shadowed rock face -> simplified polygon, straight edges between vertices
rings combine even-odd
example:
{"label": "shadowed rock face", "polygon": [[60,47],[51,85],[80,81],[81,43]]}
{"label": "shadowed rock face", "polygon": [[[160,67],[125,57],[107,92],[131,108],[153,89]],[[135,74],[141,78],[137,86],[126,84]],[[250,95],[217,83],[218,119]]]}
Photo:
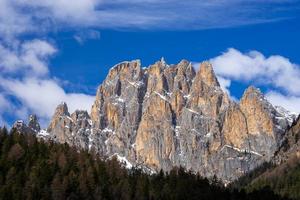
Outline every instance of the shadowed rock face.
{"label": "shadowed rock face", "polygon": [[284,136],[284,131],[290,122],[283,112],[272,106],[258,89],[251,87],[247,89],[239,103],[231,101],[227,94],[222,91],[211,64],[207,62],[202,63],[198,72],[195,71],[190,62],[184,60],[175,65],[168,65],[163,59],[146,68],[142,68],[139,60],[128,62],[123,62],[113,67],[104,81],[98,88],[95,101],[89,114],[85,111],[77,111],[70,115],[65,103],[58,106],[47,131],[60,142],[65,142],[82,148],[91,149],[105,156],[117,155],[124,157],[134,165],[141,165],[156,171],[162,169],[167,171],[176,166],[181,166],[209,177],[216,175],[224,181],[231,181],[265,161],[270,160],[279,146]]}
{"label": "shadowed rock face", "polygon": [[35,132],[39,132],[41,130],[40,125],[39,123],[36,115],[30,115],[29,118],[28,127]]}
{"label": "shadowed rock face", "polygon": [[40,129],[41,131],[40,125],[39,123],[36,115],[29,115],[28,122],[28,124],[27,124],[22,120],[18,120],[13,124],[12,128],[13,128],[20,133],[24,133],[35,134],[39,133]]}
{"label": "shadowed rock face", "polygon": [[289,127],[285,134],[284,139],[278,151],[276,152],[274,161],[275,161],[276,164],[280,164],[286,161],[291,158],[296,157],[298,160],[300,157],[300,114],[298,117],[291,126],[292,127]]}

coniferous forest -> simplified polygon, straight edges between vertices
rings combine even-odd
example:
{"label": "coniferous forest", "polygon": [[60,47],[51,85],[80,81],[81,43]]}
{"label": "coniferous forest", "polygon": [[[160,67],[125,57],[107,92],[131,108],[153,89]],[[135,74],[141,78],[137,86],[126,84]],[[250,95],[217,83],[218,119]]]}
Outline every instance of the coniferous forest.
{"label": "coniferous forest", "polygon": [[233,189],[229,187],[225,188],[216,178],[209,180],[191,172],[187,172],[182,168],[174,168],[171,172],[167,173],[162,172],[150,175],[143,172],[139,169],[126,170],[116,159],[101,159],[99,155],[96,155],[92,152],[83,151],[71,147],[66,144],[60,144],[38,140],[35,135],[23,133],[19,134],[13,129],[9,132],[4,128],[0,128],[0,199],[53,199],[57,200],[62,199],[168,199],[209,199],[213,200],[224,199],[253,199],[257,200],[261,199],[265,200],[288,199],[274,194],[271,189],[267,184],[247,192],[243,189]]}
{"label": "coniferous forest", "polygon": [[265,187],[269,187],[273,191],[281,196],[292,199],[300,199],[300,161],[297,156],[293,156],[282,164],[278,166],[274,165],[275,164],[266,163],[254,170],[248,174],[238,179],[236,182],[232,183],[232,187],[237,188],[243,188],[247,191],[250,192],[257,189]]}

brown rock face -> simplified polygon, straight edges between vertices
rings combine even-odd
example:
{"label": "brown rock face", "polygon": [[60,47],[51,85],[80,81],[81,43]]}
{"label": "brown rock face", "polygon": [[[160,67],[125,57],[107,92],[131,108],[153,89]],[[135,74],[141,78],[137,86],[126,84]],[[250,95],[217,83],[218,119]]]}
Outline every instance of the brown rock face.
{"label": "brown rock face", "polygon": [[62,143],[69,141],[69,138],[71,134],[73,125],[73,121],[69,114],[67,104],[63,102],[59,105],[57,107],[54,115],[47,130],[49,133],[53,133],[54,137],[57,138],[58,141]]}
{"label": "brown rock face", "polygon": [[203,81],[206,85],[210,86],[214,86],[216,87],[220,86],[218,81],[216,77],[213,69],[211,64],[208,62],[205,62],[201,63],[200,69],[197,75],[198,77],[199,75],[199,80]]}
{"label": "brown rock face", "polygon": [[196,73],[190,62],[183,60],[175,65],[168,65],[163,59],[146,68],[142,68],[139,60],[117,64],[110,71],[107,77],[97,90],[96,99],[92,107],[90,115],[85,111],[76,111],[70,116],[66,104],[59,105],[48,128],[48,132],[60,142],[65,142],[82,148],[91,149],[105,156],[117,155],[126,158],[131,164],[144,167],[150,170],[157,171],[161,169],[169,171],[173,166],[182,166],[189,170],[197,172],[208,177],[215,175],[225,181],[231,181],[271,158],[280,145],[284,135],[284,131],[290,122],[286,117],[284,111],[272,106],[263,96],[260,91],[252,87],[247,89],[239,104],[234,102],[222,90],[211,65],[207,62],[201,63],[200,70]]}
{"label": "brown rock face", "polygon": [[274,132],[273,127],[274,129],[274,122],[273,124],[271,113],[269,112],[272,106],[265,100],[261,92],[257,89],[253,87],[249,87],[244,94],[242,99],[241,100],[240,106],[242,111],[245,115],[247,122],[249,134],[255,135],[256,134],[264,133],[268,135],[273,136]]}
{"label": "brown rock face", "polygon": [[172,118],[172,112],[170,103],[160,97],[160,94],[153,93],[150,97],[149,101],[149,105],[147,105],[146,110],[143,112],[142,119],[140,123],[136,138],[136,143],[137,161],[146,164],[155,169],[160,169],[162,164],[163,163],[171,167],[170,158],[174,156],[175,147],[173,135],[174,135]]}
{"label": "brown rock face", "polygon": [[235,103],[232,103],[228,108],[225,113],[225,115],[223,124],[223,128],[222,130],[224,135],[225,143],[229,144],[234,147],[241,148],[245,147],[244,144],[248,139],[248,131],[247,122],[246,118],[244,114],[240,109],[239,105]]}
{"label": "brown rock face", "polygon": [[187,104],[192,109],[202,113],[203,114],[209,116],[213,118],[217,118],[217,117],[224,107],[227,107],[229,103],[226,95],[221,89],[213,70],[211,64],[207,63],[208,62],[203,62],[200,67],[200,70],[198,71],[191,87],[190,98]]}

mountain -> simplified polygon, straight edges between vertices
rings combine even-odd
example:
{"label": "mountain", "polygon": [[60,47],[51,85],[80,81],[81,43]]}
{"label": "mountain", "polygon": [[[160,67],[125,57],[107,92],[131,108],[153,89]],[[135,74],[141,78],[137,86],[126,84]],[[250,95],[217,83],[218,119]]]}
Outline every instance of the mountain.
{"label": "mountain", "polygon": [[141,66],[140,60],[122,62],[112,67],[103,83],[98,88],[95,101],[90,112],[78,110],[70,114],[66,103],[61,103],[56,109],[47,131],[42,133],[43,137],[51,138],[61,143],[66,143],[84,149],[94,151],[105,157],[111,158],[115,156],[129,167],[134,166],[139,166],[152,172],[158,172],[159,170],[170,171],[173,167],[180,166],[206,177],[216,176],[226,183],[234,180],[264,163],[270,161],[281,146],[286,137],[286,130],[293,122],[295,116],[290,114],[282,108],[271,105],[257,88],[250,86],[244,93],[239,103],[233,101],[221,88],[211,64],[207,62],[201,63],[200,69],[196,72],[189,61],[183,60],[175,65],[168,65],[163,59],[146,68]]}

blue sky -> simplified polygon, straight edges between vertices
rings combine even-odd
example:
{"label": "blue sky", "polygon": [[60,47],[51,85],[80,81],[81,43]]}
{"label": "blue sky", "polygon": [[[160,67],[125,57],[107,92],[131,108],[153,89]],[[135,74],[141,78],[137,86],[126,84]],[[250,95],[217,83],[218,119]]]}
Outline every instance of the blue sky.
{"label": "blue sky", "polygon": [[295,112],[300,112],[300,76],[300,0],[267,0],[263,1],[253,0],[227,0],[201,1],[191,0],[183,2],[178,0],[134,0],[130,1],[118,0],[112,2],[105,0],[74,0],[71,5],[68,0],[29,0],[25,2],[18,0],[0,0],[0,124],[10,124],[15,120],[19,118],[25,119],[28,114],[37,113],[45,126],[48,122],[56,105],[62,101],[66,101],[72,111],[76,108],[89,109],[94,99],[96,89],[106,76],[110,67],[119,62],[126,60],[141,59],[143,65],[148,66],[163,57],[169,63],[176,63],[183,59],[191,60],[195,65],[204,60],[210,60],[214,66],[223,88],[234,98],[239,99],[247,86],[251,84],[261,88],[271,102]]}

